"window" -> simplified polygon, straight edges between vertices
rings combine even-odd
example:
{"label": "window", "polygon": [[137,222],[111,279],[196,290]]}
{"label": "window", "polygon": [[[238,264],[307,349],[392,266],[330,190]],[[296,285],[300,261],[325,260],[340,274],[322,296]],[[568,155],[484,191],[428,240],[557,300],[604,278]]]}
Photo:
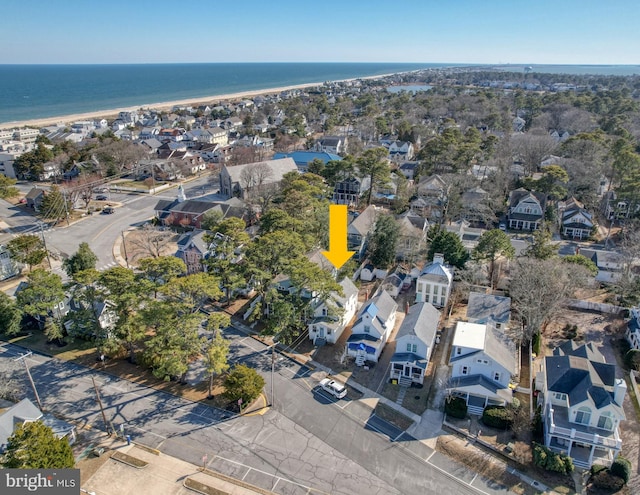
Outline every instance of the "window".
{"label": "window", "polygon": [[565,393],[561,393],[555,392],[553,394],[554,399],[557,399],[555,400],[566,402],[567,396]]}
{"label": "window", "polygon": [[495,372],[494,375],[494,381],[500,381],[501,374],[499,372]]}
{"label": "window", "polygon": [[501,327],[501,323],[495,323],[495,325],[496,329],[500,329]]}
{"label": "window", "polygon": [[424,285],[425,289],[424,291],[427,295],[428,294],[431,292],[431,284],[426,284]]}
{"label": "window", "polygon": [[477,362],[481,364],[487,365],[489,364],[488,360],[484,359],[477,359]]}
{"label": "window", "polygon": [[462,366],[461,370],[461,374],[464,375],[470,374],[469,373],[469,367],[467,366]]}
{"label": "window", "polygon": [[370,333],[370,327],[369,325],[365,325],[364,328],[364,332],[366,333]]}
{"label": "window", "polygon": [[613,430],[613,420],[612,413],[608,411],[606,412],[605,412],[599,417],[597,426],[600,428],[608,430]]}
{"label": "window", "polygon": [[456,355],[460,355],[461,353],[461,349],[462,348],[458,347],[456,349]]}
{"label": "window", "polygon": [[417,346],[418,345],[414,344],[412,346],[412,352],[415,353],[417,352]]}
{"label": "window", "polygon": [[423,285],[422,283],[418,283],[417,287],[417,291],[418,293],[422,293],[423,291]]}
{"label": "window", "polygon": [[406,350],[407,352],[411,352],[411,345],[409,342],[406,346]]}
{"label": "window", "polygon": [[591,412],[589,408],[584,406],[579,408],[576,414],[576,417],[575,422],[581,424],[587,425],[591,422],[590,421]]}

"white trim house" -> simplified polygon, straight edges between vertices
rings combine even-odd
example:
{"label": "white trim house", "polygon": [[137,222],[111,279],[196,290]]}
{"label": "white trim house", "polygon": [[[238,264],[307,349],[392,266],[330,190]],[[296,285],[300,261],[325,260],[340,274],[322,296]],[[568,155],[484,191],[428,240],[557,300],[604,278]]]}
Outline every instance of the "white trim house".
{"label": "white trim house", "polygon": [[442,308],[447,306],[453,283],[453,269],[444,263],[444,258],[442,254],[435,254],[432,263],[425,266],[417,279],[416,286],[416,303],[421,302],[431,302],[434,306]]}
{"label": "white trim house", "polygon": [[345,296],[340,296],[337,292],[332,292],[327,301],[318,301],[313,311],[312,317],[308,322],[309,339],[313,341],[314,345],[321,345],[325,343],[335,344],[342,334],[345,328],[355,315],[357,307],[358,289],[347,276],[340,283]]}
{"label": "white trim house", "polygon": [[571,457],[576,466],[587,469],[595,463],[610,465],[620,452],[622,443],[619,431],[619,423],[626,419],[623,407],[623,402],[627,389],[624,379],[616,377],[616,365],[606,363],[604,358],[592,343],[579,345],[571,340],[553,350],[553,355],[545,358],[542,371],[537,374],[535,380],[538,397],[538,405],[542,407],[544,428],[545,445],[555,451],[562,452]]}
{"label": "white trim house", "polygon": [[347,341],[347,351],[348,355],[355,358],[356,365],[361,366],[367,361],[377,362],[380,355],[395,325],[396,313],[398,305],[386,291],[384,289],[363,305],[353,326],[351,334]]}

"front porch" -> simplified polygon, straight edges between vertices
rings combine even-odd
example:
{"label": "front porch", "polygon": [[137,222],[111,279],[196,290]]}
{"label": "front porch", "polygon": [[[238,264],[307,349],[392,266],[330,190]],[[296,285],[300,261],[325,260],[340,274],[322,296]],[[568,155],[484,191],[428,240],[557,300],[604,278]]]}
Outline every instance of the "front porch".
{"label": "front porch", "polygon": [[411,383],[422,384],[424,379],[424,376],[428,363],[427,359],[416,359],[415,355],[411,354],[407,356],[400,353],[395,353],[391,360],[390,373],[390,380],[406,381],[411,380]]}

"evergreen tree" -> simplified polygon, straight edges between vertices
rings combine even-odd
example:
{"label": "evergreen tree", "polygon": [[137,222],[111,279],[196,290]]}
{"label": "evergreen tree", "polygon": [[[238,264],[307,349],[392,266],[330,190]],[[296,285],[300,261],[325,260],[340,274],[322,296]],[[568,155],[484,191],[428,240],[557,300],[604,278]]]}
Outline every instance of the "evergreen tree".
{"label": "evergreen tree", "polygon": [[443,228],[438,225],[434,225],[428,230],[427,237],[430,241],[427,256],[427,260],[433,260],[434,255],[437,253],[443,254],[445,262],[458,268],[463,268],[469,258],[469,254],[460,239],[458,235]]}
{"label": "evergreen tree", "polygon": [[369,257],[374,266],[381,268],[387,268],[394,263],[396,256],[396,247],[399,235],[399,226],[395,220],[391,215],[381,215],[376,219],[375,229],[369,244]]}
{"label": "evergreen tree", "polygon": [[98,258],[89,247],[88,243],[82,242],[79,246],[78,251],[73,255],[67,259],[64,260],[62,265],[68,276],[73,277],[78,272],[89,269],[95,269]]}
{"label": "evergreen tree", "polygon": [[8,177],[3,174],[0,174],[0,199],[6,199],[18,196],[19,190],[13,186],[17,183],[16,179],[12,179]]}
{"label": "evergreen tree", "polygon": [[40,213],[43,218],[58,221],[65,218],[68,220],[69,214],[72,208],[72,204],[64,193],[55,185],[53,185],[48,193],[43,198],[40,208]]}
{"label": "evergreen tree", "polygon": [[373,192],[376,188],[383,186],[390,182],[390,169],[387,158],[388,151],[383,147],[366,150],[357,161],[359,171],[364,177],[368,177],[370,181],[369,189],[367,195],[367,205],[370,205]]}
{"label": "evergreen tree", "polygon": [[31,234],[24,234],[14,238],[7,243],[7,248],[14,259],[20,263],[28,265],[30,272],[32,267],[38,265],[46,258],[47,254],[42,241],[39,236]]}
{"label": "evergreen tree", "polygon": [[242,404],[247,405],[259,396],[265,384],[264,379],[260,376],[256,370],[247,366],[242,364],[237,364],[224,381],[225,390],[224,395],[227,399],[234,402],[242,398]]}
{"label": "evergreen tree", "polygon": [[12,435],[8,439],[5,453],[2,458],[2,467],[9,469],[55,469],[74,468],[75,462],[71,447],[66,438],[57,439],[51,428],[45,425],[40,420],[19,425]]}
{"label": "evergreen tree", "polygon": [[473,258],[479,261],[489,261],[489,279],[492,289],[495,283],[494,276],[496,259],[501,256],[511,259],[515,256],[515,249],[511,244],[510,239],[506,233],[498,229],[495,229],[485,232],[481,235],[477,244],[473,251]]}
{"label": "evergreen tree", "polygon": [[0,292],[0,333],[9,336],[15,335],[19,333],[21,329],[20,325],[22,316],[22,312],[14,300],[9,296],[3,292]]}

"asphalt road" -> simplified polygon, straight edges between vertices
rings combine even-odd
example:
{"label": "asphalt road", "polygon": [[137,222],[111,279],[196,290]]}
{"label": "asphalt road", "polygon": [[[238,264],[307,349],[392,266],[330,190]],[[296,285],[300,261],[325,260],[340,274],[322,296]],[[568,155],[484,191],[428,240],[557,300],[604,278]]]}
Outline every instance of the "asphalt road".
{"label": "asphalt road", "polygon": [[[185,400],[78,366],[37,355],[27,359],[45,408],[49,411],[103,429],[103,423],[91,381],[93,375],[98,384],[108,422],[118,429],[120,424],[137,441],[199,466],[205,453],[209,467],[281,494],[309,493],[354,494],[392,494],[479,493],[468,484],[481,482],[471,471],[458,467],[457,480],[446,472],[451,464],[424,445],[373,415],[370,408],[358,400],[337,401],[318,390],[318,380],[311,376],[310,370],[278,354],[273,379],[275,393],[274,406],[262,415],[235,417],[224,411]],[[231,360],[255,365],[263,374],[267,382],[265,390],[269,396],[271,385],[271,359],[269,348],[231,327],[224,333],[232,339]],[[23,368],[12,360],[22,349],[4,344],[0,349],[0,366],[12,366],[14,374],[21,377],[29,396],[33,398]]]}

